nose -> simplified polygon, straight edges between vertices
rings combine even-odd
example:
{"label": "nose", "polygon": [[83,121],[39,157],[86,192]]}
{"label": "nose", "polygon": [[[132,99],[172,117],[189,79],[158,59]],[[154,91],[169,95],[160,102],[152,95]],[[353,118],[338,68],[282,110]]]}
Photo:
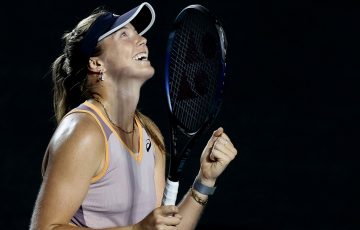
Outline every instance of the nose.
{"label": "nose", "polygon": [[138,38],[137,45],[139,46],[148,44],[147,43],[147,39],[144,37],[140,35],[137,36],[139,36]]}

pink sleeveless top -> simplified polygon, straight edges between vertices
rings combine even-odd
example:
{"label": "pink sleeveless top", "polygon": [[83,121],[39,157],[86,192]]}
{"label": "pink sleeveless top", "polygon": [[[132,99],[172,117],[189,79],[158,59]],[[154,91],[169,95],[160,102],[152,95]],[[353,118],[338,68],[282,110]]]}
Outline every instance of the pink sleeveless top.
{"label": "pink sleeveless top", "polygon": [[87,194],[81,205],[71,220],[72,223],[78,226],[93,228],[106,228],[132,225],[139,222],[151,212],[156,206],[156,198],[154,177],[155,157],[155,150],[150,137],[147,134],[145,130],[136,119],[136,126],[140,133],[139,149],[139,153],[134,153],[126,146],[107,120],[95,106],[86,101],[77,108],[69,113],[80,112],[87,113],[93,116],[103,131],[106,147],[104,151],[105,157],[105,165],[101,172],[97,176],[93,178]]}

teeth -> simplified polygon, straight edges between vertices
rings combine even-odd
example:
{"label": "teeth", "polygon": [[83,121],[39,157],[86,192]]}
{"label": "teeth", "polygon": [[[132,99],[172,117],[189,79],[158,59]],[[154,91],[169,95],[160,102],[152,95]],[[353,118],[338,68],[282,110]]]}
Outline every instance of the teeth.
{"label": "teeth", "polygon": [[144,52],[136,54],[133,58],[135,60],[147,60],[147,58],[148,58],[146,53]]}

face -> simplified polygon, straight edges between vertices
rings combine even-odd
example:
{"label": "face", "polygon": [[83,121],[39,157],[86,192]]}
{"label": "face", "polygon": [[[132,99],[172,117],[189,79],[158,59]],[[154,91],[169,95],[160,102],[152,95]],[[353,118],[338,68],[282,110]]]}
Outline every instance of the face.
{"label": "face", "polygon": [[111,35],[100,41],[100,46],[102,50],[102,54],[100,56],[104,64],[104,69],[106,70],[106,74],[117,77],[119,76],[122,78],[131,77],[128,79],[132,79],[136,78],[145,80],[151,77],[154,73],[154,69],[148,59],[148,48],[146,44],[147,40],[143,37],[139,35],[134,27],[129,23],[119,30]]}

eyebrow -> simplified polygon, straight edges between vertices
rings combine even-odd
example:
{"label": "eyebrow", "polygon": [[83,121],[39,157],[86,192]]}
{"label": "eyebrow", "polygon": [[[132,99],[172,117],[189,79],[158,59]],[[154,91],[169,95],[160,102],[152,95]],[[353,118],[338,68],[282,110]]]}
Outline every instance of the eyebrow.
{"label": "eyebrow", "polygon": [[131,28],[126,25],[119,29],[120,30],[125,29],[137,31],[134,27],[132,28]]}
{"label": "eyebrow", "polygon": [[[121,28],[119,29],[133,29],[131,28],[126,25]],[[134,28],[133,28],[134,30],[136,29]]]}
{"label": "eyebrow", "polygon": [[126,26],[122,27],[118,30],[128,29],[130,29]]}

